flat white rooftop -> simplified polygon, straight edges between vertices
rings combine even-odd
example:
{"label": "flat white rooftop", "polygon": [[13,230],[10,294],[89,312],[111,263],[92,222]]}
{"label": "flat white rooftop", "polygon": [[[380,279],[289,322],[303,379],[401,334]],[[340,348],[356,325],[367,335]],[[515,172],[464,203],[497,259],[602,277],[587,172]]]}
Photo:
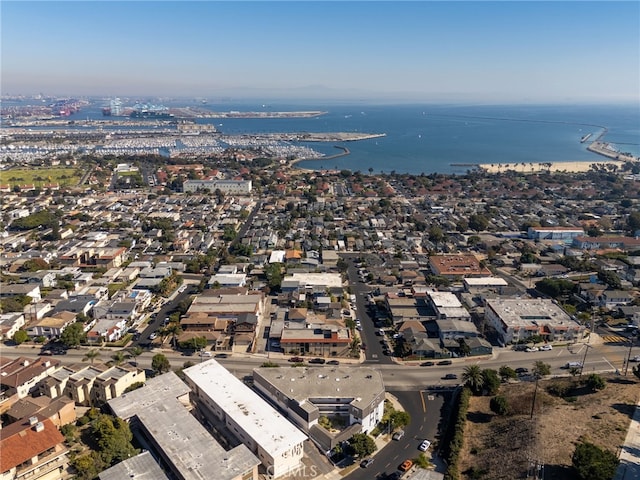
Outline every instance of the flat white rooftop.
{"label": "flat white rooftop", "polygon": [[308,286],[326,286],[330,288],[338,288],[342,287],[342,281],[340,273],[293,273],[290,277],[286,277],[285,280],[292,280]]}
{"label": "flat white rooftop", "polygon": [[436,307],[458,308],[462,306],[456,295],[450,292],[429,292],[428,295],[431,299],[433,303]]}
{"label": "flat white rooftop", "polygon": [[470,286],[506,286],[509,284],[503,278],[497,277],[479,277],[475,278],[464,278],[463,282]]}
{"label": "flat white rooftop", "polygon": [[279,458],[281,454],[289,451],[295,446],[305,441],[308,437],[279,413],[264,400],[215,360],[211,359],[183,370],[186,377],[197,386],[200,392],[208,397],[273,458]]}

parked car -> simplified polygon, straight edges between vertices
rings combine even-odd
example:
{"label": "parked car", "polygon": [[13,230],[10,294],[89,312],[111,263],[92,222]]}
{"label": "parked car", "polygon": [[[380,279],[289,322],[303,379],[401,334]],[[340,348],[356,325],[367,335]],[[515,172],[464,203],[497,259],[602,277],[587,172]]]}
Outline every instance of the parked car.
{"label": "parked car", "polygon": [[405,432],[402,430],[398,430],[392,435],[392,439],[398,441],[404,436]]}
{"label": "parked car", "polygon": [[410,470],[413,465],[413,462],[410,460],[408,459],[404,461],[399,465],[398,469],[403,472],[408,472],[406,471]]}
{"label": "parked car", "polygon": [[449,373],[445,375],[444,375],[443,379],[448,380],[454,380],[458,378],[457,376],[458,375],[453,373]]}
{"label": "parked car", "polygon": [[309,360],[310,365],[311,364],[323,364],[327,361],[325,359],[321,358],[313,358]]}
{"label": "parked car", "polygon": [[201,351],[200,354],[201,357],[211,357],[212,355],[210,351]]}
{"label": "parked car", "polygon": [[157,338],[157,334],[158,333],[154,332],[150,334],[149,339],[151,340],[155,340],[153,339]]}
{"label": "parked car", "polygon": [[327,365],[340,365],[340,362],[337,360],[331,360],[327,362]]}
{"label": "parked car", "polygon": [[296,356],[294,357],[290,357],[288,361],[294,363],[302,363],[304,362],[304,358]]}
{"label": "parked car", "polygon": [[438,362],[437,365],[452,365],[453,362],[450,360],[442,360]]}
{"label": "parked car", "polygon": [[421,366],[432,366],[436,364],[432,361],[426,361],[428,362],[424,362],[419,365]]}
{"label": "parked car", "polygon": [[520,368],[516,368],[515,371],[518,375],[523,375],[528,373],[528,369],[523,367],[518,367]]}
{"label": "parked car", "polygon": [[418,448],[420,451],[425,452],[427,451],[431,444],[431,442],[425,439],[420,444]]}
{"label": "parked car", "polygon": [[541,352],[542,351],[548,351],[552,350],[552,345],[550,344],[546,344],[540,347]]}
{"label": "parked car", "polygon": [[364,460],[360,463],[360,465],[362,468],[366,468],[370,466],[374,461],[374,459],[373,458],[369,458]]}
{"label": "parked car", "polygon": [[525,352],[535,352],[539,351],[539,348],[534,346],[535,347],[530,347],[526,348]]}
{"label": "parked car", "polygon": [[629,359],[630,362],[640,362],[640,355],[636,356],[635,356]]}
{"label": "parked car", "polygon": [[219,358],[224,359],[228,358],[230,356],[226,353],[219,353],[215,355],[215,358]]}

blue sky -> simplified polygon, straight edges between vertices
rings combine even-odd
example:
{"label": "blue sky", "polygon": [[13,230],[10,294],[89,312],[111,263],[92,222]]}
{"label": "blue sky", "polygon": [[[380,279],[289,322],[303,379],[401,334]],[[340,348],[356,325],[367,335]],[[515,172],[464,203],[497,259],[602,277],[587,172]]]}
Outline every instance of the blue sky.
{"label": "blue sky", "polygon": [[2,94],[115,95],[151,95],[205,97],[225,95],[268,98],[488,102],[638,102],[640,95],[640,1],[623,2],[419,1],[404,2],[356,1],[221,2],[217,1],[42,2],[3,0],[1,7]]}

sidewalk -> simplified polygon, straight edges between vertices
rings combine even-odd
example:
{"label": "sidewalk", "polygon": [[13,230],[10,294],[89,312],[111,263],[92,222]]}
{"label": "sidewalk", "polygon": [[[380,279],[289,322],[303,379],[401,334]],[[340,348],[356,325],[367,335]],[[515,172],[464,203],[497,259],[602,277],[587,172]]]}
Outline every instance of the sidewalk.
{"label": "sidewalk", "polygon": [[620,462],[614,480],[631,480],[640,478],[640,399],[639,399],[623,445],[619,457]]}

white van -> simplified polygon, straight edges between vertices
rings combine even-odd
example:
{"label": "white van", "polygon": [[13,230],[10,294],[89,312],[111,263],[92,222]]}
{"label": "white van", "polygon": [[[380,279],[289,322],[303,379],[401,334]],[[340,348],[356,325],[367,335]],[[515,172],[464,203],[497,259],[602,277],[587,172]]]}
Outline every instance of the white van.
{"label": "white van", "polygon": [[567,369],[574,368],[580,368],[582,367],[582,363],[580,362],[567,362],[564,366],[563,368]]}

